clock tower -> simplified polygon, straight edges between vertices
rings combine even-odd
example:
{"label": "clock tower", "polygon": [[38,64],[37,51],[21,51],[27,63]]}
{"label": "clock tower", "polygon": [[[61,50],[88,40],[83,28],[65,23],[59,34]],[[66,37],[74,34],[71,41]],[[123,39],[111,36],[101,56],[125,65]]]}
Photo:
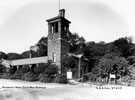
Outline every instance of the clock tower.
{"label": "clock tower", "polygon": [[47,20],[48,24],[48,60],[50,60],[58,66],[59,72],[60,74],[62,70],[61,71],[62,67],[62,59],[69,51],[69,45],[68,41],[69,35],[69,25],[71,22],[65,18],[65,11],[66,10],[63,9],[59,10],[59,15],[50,19]]}

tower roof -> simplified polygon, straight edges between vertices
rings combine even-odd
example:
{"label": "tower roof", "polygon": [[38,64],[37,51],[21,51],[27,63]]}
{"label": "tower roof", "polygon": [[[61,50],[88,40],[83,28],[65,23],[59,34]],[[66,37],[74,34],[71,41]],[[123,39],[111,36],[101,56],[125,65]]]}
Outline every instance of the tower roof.
{"label": "tower roof", "polygon": [[65,18],[65,11],[66,10],[62,9],[60,10],[59,11],[59,15],[58,16],[45,20],[49,23],[51,23],[56,21],[60,21],[60,20],[65,22],[69,24],[72,23],[70,21]]}

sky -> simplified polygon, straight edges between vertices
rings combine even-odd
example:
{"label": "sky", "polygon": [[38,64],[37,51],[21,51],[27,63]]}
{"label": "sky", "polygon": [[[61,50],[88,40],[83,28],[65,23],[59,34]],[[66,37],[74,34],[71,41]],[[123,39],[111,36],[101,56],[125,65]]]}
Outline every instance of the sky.
{"label": "sky", "polygon": [[135,44],[134,36],[135,38],[135,0],[5,0],[0,0],[0,51],[2,51],[6,53],[12,52],[21,53],[27,50],[29,50],[29,48],[37,43],[42,36],[46,37],[48,33],[48,28],[46,20],[53,17],[57,16],[59,12],[59,1],[60,1],[60,9],[64,9],[66,10],[65,15],[66,18],[71,21],[70,27],[70,31],[73,33],[77,33],[85,38],[87,42],[90,41],[100,42],[101,41],[105,41],[106,43],[111,42],[119,38],[127,36],[132,36],[134,41],[133,41]]}

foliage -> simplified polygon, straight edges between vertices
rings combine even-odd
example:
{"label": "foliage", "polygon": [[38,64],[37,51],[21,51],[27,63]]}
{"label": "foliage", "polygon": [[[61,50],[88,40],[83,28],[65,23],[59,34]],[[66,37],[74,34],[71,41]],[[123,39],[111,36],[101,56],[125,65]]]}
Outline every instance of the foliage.
{"label": "foliage", "polygon": [[56,65],[52,64],[50,64],[46,70],[44,71],[46,72],[41,73],[39,76],[39,80],[42,82],[49,83],[50,82],[54,82],[55,77],[58,72],[58,67]]}
{"label": "foliage", "polygon": [[39,81],[46,83],[52,82],[50,80],[50,78],[48,78],[48,75],[43,73],[42,72],[39,76]]}
{"label": "foliage", "polygon": [[7,59],[7,54],[3,52],[0,52],[0,60],[3,59]]}
{"label": "foliage", "polygon": [[76,61],[73,57],[69,56],[67,56],[62,59],[63,63],[62,62],[63,67],[65,67],[69,69],[70,68],[74,68],[78,65],[76,65]]}
{"label": "foliage", "polygon": [[22,59],[22,56],[20,54],[16,53],[8,53],[7,56],[8,56],[7,59],[9,60],[13,60]]}
{"label": "foliage", "polygon": [[86,47],[84,52],[85,56],[89,59],[96,59],[96,57],[99,57],[104,55],[105,53],[105,49],[104,51],[105,47],[105,44],[101,43],[89,42],[86,44]]}
{"label": "foliage", "polygon": [[45,72],[45,70],[51,65],[47,63],[46,64],[42,63],[37,66],[39,67],[34,68],[33,72],[37,74],[39,74]]}
{"label": "foliage", "polygon": [[22,79],[22,75],[24,75],[18,71],[17,71],[9,78],[12,79]]}
{"label": "foliage", "polygon": [[121,80],[123,82],[128,82],[130,80],[130,76],[128,75],[126,75],[122,77]]}
{"label": "foliage", "polygon": [[90,73],[85,73],[83,76],[83,82],[89,81],[89,76],[92,74]]}
{"label": "foliage", "polygon": [[30,51],[25,51],[21,53],[22,58],[24,59],[25,58],[29,58],[30,56]]}
{"label": "foliage", "polygon": [[67,78],[66,74],[58,74],[55,79],[55,81],[56,83],[67,84]]}
{"label": "foliage", "polygon": [[89,81],[94,81],[99,77],[95,75],[97,74],[94,74],[91,72],[87,73],[86,72],[83,76],[83,80],[84,82]]}
{"label": "foliage", "polygon": [[23,79],[26,81],[37,81],[38,80],[38,76],[32,72],[31,71],[26,73],[22,76],[22,80]]}
{"label": "foliage", "polygon": [[41,56],[46,56],[47,54],[47,37],[43,37],[38,41],[39,42],[35,45],[38,46],[39,49],[37,51],[38,55]]}
{"label": "foliage", "polygon": [[127,57],[131,55],[130,49],[131,51],[132,47],[132,37],[122,37],[124,38],[120,38],[114,41],[113,43],[119,50],[122,54],[122,56],[127,58]]}
{"label": "foliage", "polygon": [[127,74],[127,67],[129,66],[127,60],[123,57],[121,57],[114,53],[110,54],[107,54],[101,58],[99,63],[98,64],[98,65],[99,72],[102,78],[102,76],[106,76],[111,72],[109,71],[113,72],[116,72],[118,75],[123,76]]}
{"label": "foliage", "polygon": [[76,54],[81,53],[82,53],[84,48],[85,48],[85,40],[82,36],[81,38],[77,33],[72,34],[74,33],[69,32],[69,36],[70,36],[69,40],[70,50],[69,51],[73,53],[78,53]]}
{"label": "foliage", "polygon": [[3,73],[1,77],[3,79],[10,79],[11,75],[10,73]]}
{"label": "foliage", "polygon": [[19,69],[19,72],[24,74],[30,71],[30,69],[29,65],[25,65]]}
{"label": "foliage", "polygon": [[128,74],[131,80],[132,78],[134,81],[135,77],[135,64],[133,64],[134,65],[130,65],[128,68],[128,72],[130,72]]}
{"label": "foliage", "polygon": [[93,42],[88,42],[86,45],[84,52],[83,52],[85,57],[89,60],[89,64],[90,68],[89,68],[91,72],[92,68],[94,68],[95,65],[97,65],[101,57],[105,55],[106,51],[105,53],[106,50],[105,46],[106,48],[106,46],[104,42],[97,43]]}
{"label": "foliage", "polygon": [[135,56],[129,56],[127,59],[127,60],[129,64],[129,65],[133,65],[135,62]]}
{"label": "foliage", "polygon": [[6,67],[0,64],[0,73],[5,73],[6,71]]}
{"label": "foliage", "polygon": [[57,74],[58,73],[58,69],[57,65],[53,64],[52,64],[45,70],[45,74],[49,75],[48,76]]}

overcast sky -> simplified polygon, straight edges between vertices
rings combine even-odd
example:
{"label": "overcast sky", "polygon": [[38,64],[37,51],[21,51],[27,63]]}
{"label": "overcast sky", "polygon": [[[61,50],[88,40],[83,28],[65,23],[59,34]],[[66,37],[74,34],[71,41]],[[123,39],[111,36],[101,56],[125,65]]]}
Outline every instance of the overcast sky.
{"label": "overcast sky", "polygon": [[[61,1],[61,5],[60,7],[65,9],[66,11],[66,18],[72,22],[70,25],[70,31],[74,33],[74,32],[79,33],[79,35],[84,37],[87,41],[93,41],[98,42],[100,41],[111,42],[121,37],[128,36],[130,36],[135,37],[135,0],[60,0]],[[30,46],[35,45],[41,37],[46,36],[47,36],[48,30],[46,19],[48,19],[54,17],[58,15],[58,2],[59,0],[0,0],[0,51],[2,51],[6,53],[11,52],[21,53],[24,51],[28,50]]]}

